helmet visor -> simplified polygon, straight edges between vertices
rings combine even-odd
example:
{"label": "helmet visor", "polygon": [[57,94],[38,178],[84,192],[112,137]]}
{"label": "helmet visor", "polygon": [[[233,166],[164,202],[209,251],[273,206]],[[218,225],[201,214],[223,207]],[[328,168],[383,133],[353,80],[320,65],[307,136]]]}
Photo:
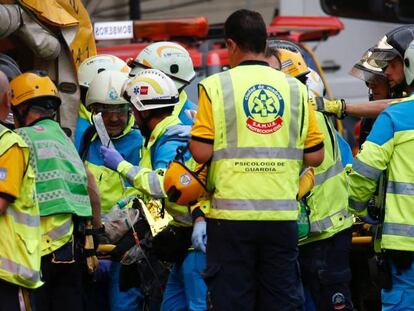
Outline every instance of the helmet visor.
{"label": "helmet visor", "polygon": [[374,67],[370,65],[366,62],[362,63],[358,63],[354,65],[349,74],[355,77],[366,82],[372,83],[376,82],[380,80],[384,80],[386,79],[384,74],[381,68]]}
{"label": "helmet visor", "polygon": [[387,36],[384,36],[378,43],[375,47],[370,50],[371,54],[367,57],[367,61],[369,65],[379,68],[383,68],[387,66],[388,62],[396,57],[401,57],[400,53],[391,45],[387,42]]}

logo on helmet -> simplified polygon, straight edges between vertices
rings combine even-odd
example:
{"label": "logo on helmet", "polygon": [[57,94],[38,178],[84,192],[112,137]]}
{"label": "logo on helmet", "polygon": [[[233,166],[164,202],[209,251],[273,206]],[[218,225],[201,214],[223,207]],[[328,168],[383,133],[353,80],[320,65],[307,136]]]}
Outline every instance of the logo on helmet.
{"label": "logo on helmet", "polygon": [[243,103],[244,107],[244,111],[247,117],[246,124],[249,130],[259,134],[270,134],[279,130],[283,126],[284,101],[280,93],[270,85],[259,84],[252,87],[245,93]]}
{"label": "logo on helmet", "polygon": [[111,100],[115,100],[119,97],[117,92],[113,87],[111,88],[110,88],[108,92],[108,96]]}
{"label": "logo on helmet", "polygon": [[189,185],[192,179],[193,178],[189,175],[191,174],[185,173],[180,176],[180,183],[185,186]]}
{"label": "logo on helmet", "polygon": [[136,95],[138,95],[140,92],[140,87],[139,86],[135,86],[133,89],[133,93]]}

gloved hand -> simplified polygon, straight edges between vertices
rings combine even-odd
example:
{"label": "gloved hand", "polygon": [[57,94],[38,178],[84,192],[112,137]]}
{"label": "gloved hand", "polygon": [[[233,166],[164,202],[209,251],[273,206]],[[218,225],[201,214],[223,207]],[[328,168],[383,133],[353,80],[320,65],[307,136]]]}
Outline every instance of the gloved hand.
{"label": "gloved hand", "polygon": [[193,228],[192,237],[192,243],[194,247],[196,250],[200,250],[205,253],[206,251],[207,237],[206,228],[206,224],[205,220],[195,221]]}
{"label": "gloved hand", "polygon": [[342,119],[345,117],[346,105],[345,101],[342,99],[329,100],[322,97],[313,97],[309,99],[309,100],[314,110],[330,115],[334,115],[336,117],[340,119]]}
{"label": "gloved hand", "polygon": [[369,224],[373,225],[377,225],[379,224],[379,220],[376,219],[372,217],[368,214],[365,216],[360,216],[361,220],[366,223]]}
{"label": "gloved hand", "polygon": [[116,150],[105,146],[101,146],[100,149],[101,154],[103,158],[104,164],[107,167],[111,169],[116,171],[118,166],[120,162],[124,161],[124,160],[120,153]]}
{"label": "gloved hand", "polygon": [[176,136],[190,138],[191,136],[190,131],[191,133],[191,126],[187,125],[184,125],[179,124],[175,125],[168,127],[165,133],[166,136],[173,136],[178,135]]}

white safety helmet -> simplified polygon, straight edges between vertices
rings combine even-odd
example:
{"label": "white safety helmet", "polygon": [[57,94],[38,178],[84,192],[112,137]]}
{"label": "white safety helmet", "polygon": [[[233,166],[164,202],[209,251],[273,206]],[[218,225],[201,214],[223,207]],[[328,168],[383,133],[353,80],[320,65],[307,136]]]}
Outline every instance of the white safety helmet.
{"label": "white safety helmet", "polygon": [[188,51],[182,46],[176,43],[167,41],[163,41],[159,42],[153,43],[145,47],[137,56],[133,63],[134,65],[130,73],[131,77],[135,76],[140,71],[151,68],[160,70],[171,78],[174,82],[177,88],[180,89],[189,84],[195,77],[195,73],[192,60]]}
{"label": "white safety helmet", "polygon": [[404,54],[404,72],[405,78],[407,85],[411,85],[414,79],[414,41],[412,41],[409,45]]}
{"label": "white safety helmet", "polygon": [[128,102],[122,95],[123,88],[126,83],[128,79],[127,73],[117,71],[109,70],[104,70],[96,75],[90,84],[89,88],[86,95],[86,107],[89,108],[92,104],[96,103],[110,105],[119,105],[128,104]]}
{"label": "white safety helmet", "polygon": [[308,90],[308,94],[310,98],[315,97],[324,97],[326,91],[325,88],[323,81],[319,74],[314,70],[310,68],[309,69],[309,73],[305,76],[307,77],[306,84]]}
{"label": "white safety helmet", "polygon": [[96,75],[102,71],[106,70],[110,70],[122,72],[129,74],[130,70],[129,66],[121,59],[112,55],[102,54],[90,57],[84,60],[80,65],[78,69],[78,81],[80,86],[88,87]]}
{"label": "white safety helmet", "polygon": [[139,111],[144,111],[168,107],[177,105],[179,102],[179,93],[173,81],[165,74],[161,71],[156,69],[146,69],[137,73],[135,77],[131,78],[125,86],[124,91],[124,95],[135,108]]}

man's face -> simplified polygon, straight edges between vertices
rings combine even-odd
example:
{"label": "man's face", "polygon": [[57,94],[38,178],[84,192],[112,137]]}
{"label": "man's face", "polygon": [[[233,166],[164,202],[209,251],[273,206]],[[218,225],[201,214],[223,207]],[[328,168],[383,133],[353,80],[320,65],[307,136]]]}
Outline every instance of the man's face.
{"label": "man's face", "polygon": [[3,94],[2,95],[0,109],[0,119],[1,121],[5,121],[10,112],[10,104],[11,92],[10,87],[6,87]]}
{"label": "man's face", "polygon": [[368,82],[368,88],[371,90],[374,101],[375,100],[385,99],[389,97],[389,88],[390,88],[387,80],[385,79],[378,79],[372,82]]}
{"label": "man's face", "polygon": [[128,104],[116,105],[94,104],[93,108],[93,112],[96,114],[100,112],[102,113],[102,118],[106,129],[110,137],[115,137],[120,135],[127,125],[129,116],[129,108]]}
{"label": "man's face", "polygon": [[132,109],[134,116],[136,125],[140,128],[141,128],[143,123],[143,118],[142,120],[141,115],[139,111],[135,108],[136,107],[132,105]]}
{"label": "man's face", "polygon": [[403,82],[404,78],[404,73],[402,60],[398,57],[396,57],[390,61],[389,62],[384,72],[388,80],[389,86],[391,88],[393,88],[397,86]]}
{"label": "man's face", "polygon": [[1,121],[5,121],[7,117],[10,112],[10,108],[11,92],[9,81],[4,73],[0,71],[0,119]]}

